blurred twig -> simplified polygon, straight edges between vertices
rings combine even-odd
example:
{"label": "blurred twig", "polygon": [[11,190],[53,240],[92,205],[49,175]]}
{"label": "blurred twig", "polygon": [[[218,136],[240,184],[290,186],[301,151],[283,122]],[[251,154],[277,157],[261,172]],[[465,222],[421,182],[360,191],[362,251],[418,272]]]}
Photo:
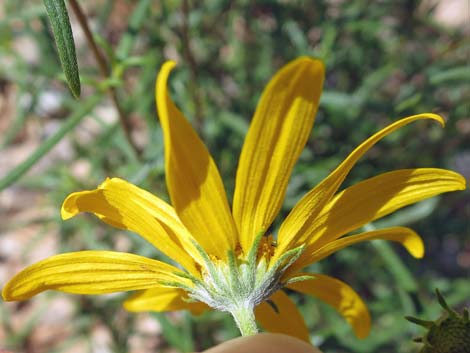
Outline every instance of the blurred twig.
{"label": "blurred twig", "polygon": [[202,105],[202,101],[200,93],[197,86],[197,64],[191,49],[189,29],[189,19],[190,11],[189,0],[183,0],[182,5],[182,14],[183,12],[182,20],[181,37],[183,48],[183,54],[189,66],[191,78],[189,84],[189,88],[194,102],[195,108],[195,127],[198,132],[202,132],[203,116]]}
{"label": "blurred twig", "polygon": [[[80,6],[76,0],[70,0],[69,2],[86,37],[88,43],[98,64],[99,70],[104,78],[108,78],[110,73],[106,60],[99,49],[88,25],[87,19]],[[139,148],[134,142],[131,135],[132,128],[120,103],[118,98],[116,89],[112,86],[108,86],[108,90],[114,105],[118,113],[119,121],[128,142],[132,147],[136,155],[140,156],[142,151]]]}
{"label": "blurred twig", "polygon": [[56,133],[49,138],[43,143],[23,162],[8,173],[4,178],[0,179],[0,190],[2,190],[15,182],[33,166],[48,152],[70,131],[96,106],[101,98],[101,95],[97,94],[97,95],[92,96],[79,107],[65,122]]}

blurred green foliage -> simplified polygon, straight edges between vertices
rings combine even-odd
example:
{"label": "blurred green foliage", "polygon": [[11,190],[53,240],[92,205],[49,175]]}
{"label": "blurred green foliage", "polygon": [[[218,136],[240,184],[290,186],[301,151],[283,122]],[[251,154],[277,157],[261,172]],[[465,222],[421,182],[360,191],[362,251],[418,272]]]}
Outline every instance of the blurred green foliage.
{"label": "blurred green foliage", "polygon": [[[416,167],[443,167],[469,174],[469,77],[468,55],[470,43],[463,28],[445,28],[434,20],[432,1],[405,0],[393,1],[294,1],[236,1],[210,0],[202,2],[185,0],[81,1],[96,39],[112,68],[110,77],[102,79],[93,57],[71,15],[82,82],[82,99],[77,103],[67,90],[48,25],[45,11],[40,1],[4,0],[0,27],[0,86],[13,86],[16,91],[15,114],[1,138],[2,153],[19,141],[19,136],[27,124],[34,120],[40,128],[49,120],[59,121],[62,130],[47,136],[36,156],[21,166],[25,171],[37,163],[54,145],[67,136],[72,147],[69,158],[57,161],[39,173],[9,176],[15,188],[47,192],[49,203],[58,209],[65,196],[71,192],[95,187],[107,176],[120,176],[166,199],[161,131],[155,115],[154,88],[155,75],[163,61],[170,58],[180,62],[171,79],[173,97],[201,135],[218,164],[230,197],[233,189],[237,158],[255,106],[265,84],[280,66],[300,55],[319,57],[325,61],[327,73],[321,104],[310,140],[295,169],[283,209],[282,217],[306,191],[316,184],[358,144],[386,124],[400,117],[430,111],[440,113],[448,119],[445,130],[424,121],[405,128],[380,143],[351,172],[347,184],[394,169]],[[314,265],[314,269],[340,278],[357,290],[369,305],[373,320],[372,336],[362,341],[357,340],[348,326],[334,311],[313,298],[301,297],[296,298],[312,333],[312,341],[328,353],[351,352],[413,352],[419,348],[410,340],[417,330],[403,319],[404,314],[435,317],[440,308],[433,298],[434,287],[439,287],[451,305],[468,304],[469,242],[469,191],[423,202],[369,227],[409,225],[423,235],[427,249],[426,259],[417,262],[396,247],[381,242],[356,246]],[[161,323],[163,339],[159,348],[171,347],[184,352],[203,349],[238,334],[230,317],[222,313],[209,313],[199,317],[154,315]],[[50,352],[64,351],[74,338],[88,336],[94,319],[103,322],[112,333],[114,352],[128,352],[129,337],[134,331],[134,315],[124,313],[119,304],[126,295],[109,297],[84,297],[76,300],[75,332],[64,343],[50,348]],[[38,220],[46,232],[51,223],[60,225],[60,251],[116,248],[115,230],[90,217],[82,217],[66,222],[61,221],[58,212],[51,218]],[[129,145],[117,121],[108,121],[101,106],[113,111],[106,94],[107,87],[115,87],[121,105],[132,126],[134,140],[143,152],[139,157]],[[1,323],[10,335],[6,343],[13,349],[23,349],[35,322],[14,333],[8,323],[13,311],[0,303]],[[138,236],[129,233],[132,252],[152,257],[161,256]],[[43,110],[44,92],[58,93],[58,107]],[[76,177],[71,166],[78,161],[85,161],[89,168],[85,177]],[[84,120],[92,121],[96,129],[86,141],[79,131]],[[18,42],[26,37],[35,59],[21,52]],[[20,228],[22,224],[4,224],[2,219],[0,230]],[[41,233],[29,243],[34,247],[41,241]]]}

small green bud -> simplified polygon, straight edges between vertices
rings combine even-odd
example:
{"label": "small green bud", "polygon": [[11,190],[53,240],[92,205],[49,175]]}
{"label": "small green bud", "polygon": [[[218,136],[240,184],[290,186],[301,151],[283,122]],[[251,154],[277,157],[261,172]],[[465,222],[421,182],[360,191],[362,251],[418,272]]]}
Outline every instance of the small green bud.
{"label": "small green bud", "polygon": [[449,307],[445,300],[436,288],[436,295],[441,306],[445,311],[441,317],[435,321],[429,321],[411,317],[406,317],[407,320],[413,323],[427,328],[428,332],[422,337],[416,339],[413,341],[425,344],[419,353],[470,353],[470,323],[468,309],[464,309],[463,315],[458,314],[456,311]]}

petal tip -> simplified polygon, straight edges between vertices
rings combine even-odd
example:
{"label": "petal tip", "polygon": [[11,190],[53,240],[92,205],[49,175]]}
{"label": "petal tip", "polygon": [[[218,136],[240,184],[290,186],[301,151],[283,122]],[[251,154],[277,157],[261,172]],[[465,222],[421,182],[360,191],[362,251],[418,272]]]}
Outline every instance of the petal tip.
{"label": "petal tip", "polygon": [[425,249],[423,244],[420,248],[415,248],[411,250],[410,249],[410,253],[414,258],[419,259],[423,258],[425,254]]}
{"label": "petal tip", "polygon": [[324,66],[323,61],[320,59],[304,55],[300,56],[296,59],[295,58],[294,62],[313,63],[314,63],[318,65]]}
{"label": "petal tip", "polygon": [[110,187],[110,186],[119,185],[125,184],[126,182],[125,180],[115,177],[106,177],[104,181],[100,184],[98,185],[97,189],[106,189]]}
{"label": "petal tip", "polygon": [[164,62],[162,66],[163,67],[171,69],[175,67],[177,65],[176,61],[172,60],[168,60]]}
{"label": "petal tip", "polygon": [[79,211],[77,207],[76,202],[77,196],[76,198],[76,193],[71,193],[73,194],[68,195],[62,204],[60,214],[61,212],[61,217],[63,220],[67,220],[75,216]]}
{"label": "petal tip", "polygon": [[166,81],[168,77],[170,72],[175,68],[177,64],[175,61],[169,60],[167,61],[165,61],[161,67],[158,77],[162,76],[165,77],[165,81]]}
{"label": "petal tip", "polygon": [[357,338],[362,339],[364,339],[368,337],[370,333],[371,329],[371,318],[370,313],[365,303],[360,299],[360,300],[362,304],[362,311],[361,320],[356,322],[351,321],[350,323]]}
{"label": "petal tip", "polygon": [[354,332],[357,338],[362,339],[364,339],[368,337],[370,333],[371,328],[370,324],[368,325],[366,325],[356,328]]}
{"label": "petal tip", "polygon": [[424,257],[425,251],[424,243],[422,239],[418,234],[413,231],[406,229],[406,233],[410,232],[408,237],[405,240],[403,244],[409,253],[415,258],[420,259]]}
{"label": "petal tip", "polygon": [[466,190],[467,188],[467,182],[464,176],[460,175],[461,179],[460,178],[461,184],[461,189],[459,190]]}
{"label": "petal tip", "polygon": [[441,116],[433,113],[427,113],[422,115],[426,115],[427,117],[436,121],[442,126],[440,127],[445,127],[446,121],[445,123],[445,119]]}
{"label": "petal tip", "polygon": [[82,212],[81,207],[79,204],[83,196],[90,195],[99,191],[105,189],[112,183],[118,183],[123,181],[123,179],[106,177],[106,179],[98,186],[96,190],[88,190],[80,191],[69,194],[63,202],[61,208],[61,217],[63,220],[67,220],[73,217],[79,213]]}
{"label": "petal tip", "polygon": [[3,300],[8,302],[15,301],[20,301],[29,299],[33,296],[32,295],[28,295],[28,293],[24,294],[18,293],[17,289],[18,289],[16,285],[17,283],[16,279],[18,278],[18,274],[16,274],[13,278],[8,281],[4,287],[3,287],[1,295]]}
{"label": "petal tip", "polygon": [[11,301],[14,299],[10,297],[8,293],[7,287],[8,283],[3,289],[1,295],[3,300],[6,301]]}
{"label": "petal tip", "polygon": [[293,72],[300,70],[304,71],[304,75],[302,75],[302,79],[305,79],[305,75],[308,75],[309,79],[320,79],[322,83],[324,76],[325,72],[325,68],[324,64],[321,60],[314,58],[306,56],[301,56],[291,61],[280,70],[287,70]]}
{"label": "petal tip", "polygon": [[159,114],[164,114],[167,110],[167,100],[168,92],[167,83],[171,72],[176,65],[176,61],[166,61],[161,67],[159,72],[158,72],[156,81],[155,86],[155,93],[157,105],[157,110]]}
{"label": "petal tip", "polygon": [[323,62],[319,59],[313,58],[306,56],[302,56],[295,60],[294,59],[294,63],[299,63],[297,64],[302,65],[309,66],[309,69],[312,70],[312,73],[323,76],[325,71],[325,66]]}

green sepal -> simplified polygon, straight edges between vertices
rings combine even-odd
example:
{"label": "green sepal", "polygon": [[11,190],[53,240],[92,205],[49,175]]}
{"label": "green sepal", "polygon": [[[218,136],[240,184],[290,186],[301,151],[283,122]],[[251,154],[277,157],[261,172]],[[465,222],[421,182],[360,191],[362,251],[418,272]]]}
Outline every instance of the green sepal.
{"label": "green sepal", "polygon": [[438,289],[436,287],[435,291],[438,301],[442,308],[446,310],[450,316],[454,317],[458,316],[458,313],[448,306],[447,302],[445,300]]}
{"label": "green sepal", "polygon": [[202,281],[196,277],[192,275],[191,274],[186,272],[179,271],[177,272],[173,272],[173,274],[182,278],[188,279],[192,281],[193,283],[198,284],[202,284]]}
{"label": "green sepal", "polygon": [[192,290],[192,288],[179,282],[175,281],[159,281],[158,283],[162,286],[168,287],[177,288],[183,289],[190,293]]}
{"label": "green sepal", "polygon": [[307,280],[311,280],[316,278],[315,277],[314,275],[302,275],[294,277],[288,279],[284,284],[285,285],[286,285],[290,284]]}
{"label": "green sepal", "polygon": [[417,318],[409,316],[405,316],[405,319],[415,324],[429,329],[430,328],[434,325],[434,322],[432,321],[424,320]]}
{"label": "green sepal", "polygon": [[216,286],[220,286],[222,285],[220,281],[219,275],[217,272],[214,264],[207,253],[198,242],[193,239],[191,239],[191,241],[203,259],[204,261],[206,270],[208,271],[211,276],[213,281],[218,285]]}
{"label": "green sepal", "polygon": [[232,282],[234,286],[236,286],[240,287],[239,275],[240,275],[237,264],[237,262],[234,251],[233,250],[229,250],[227,255],[228,259],[229,271],[231,282]]}

